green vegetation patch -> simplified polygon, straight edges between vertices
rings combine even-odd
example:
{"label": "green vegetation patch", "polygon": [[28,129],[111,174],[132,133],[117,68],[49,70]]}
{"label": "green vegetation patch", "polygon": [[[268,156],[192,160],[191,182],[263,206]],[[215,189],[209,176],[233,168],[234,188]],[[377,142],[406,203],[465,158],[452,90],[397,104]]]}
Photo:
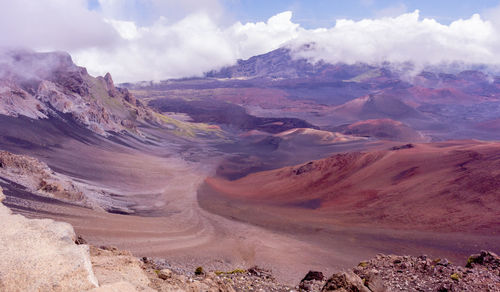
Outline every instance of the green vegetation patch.
{"label": "green vegetation patch", "polygon": [[185,137],[194,138],[200,135],[211,135],[221,139],[225,138],[222,130],[217,126],[211,125],[204,123],[198,123],[186,122],[178,120],[163,114],[155,113],[156,117],[163,123],[171,126],[173,133],[178,136]]}

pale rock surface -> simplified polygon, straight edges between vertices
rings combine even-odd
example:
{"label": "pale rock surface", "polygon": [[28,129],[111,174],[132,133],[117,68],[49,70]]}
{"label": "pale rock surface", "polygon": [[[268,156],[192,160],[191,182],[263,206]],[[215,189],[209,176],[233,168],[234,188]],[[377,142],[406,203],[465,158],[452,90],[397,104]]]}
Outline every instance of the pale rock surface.
{"label": "pale rock surface", "polygon": [[[115,248],[99,249],[101,248],[91,247],[90,249],[92,265],[99,283],[106,286],[100,288],[110,289],[114,289],[114,284],[119,283],[118,286],[124,286],[123,282],[127,282],[134,290],[119,290],[122,291],[155,291],[149,287],[150,281],[141,266],[141,262],[129,252],[125,251],[120,251]],[[113,290],[96,290],[99,291],[115,291]]]}
{"label": "pale rock surface", "polygon": [[111,202],[107,191],[97,187],[92,186],[83,182],[79,182],[68,176],[63,174],[54,172],[47,164],[35,158],[24,155],[19,155],[0,150],[0,177],[5,178],[23,186],[29,191],[40,196],[55,198],[63,201],[75,203],[96,210],[102,210],[105,208],[116,207],[120,205],[115,202]]}
{"label": "pale rock surface", "polygon": [[[0,259],[0,291],[84,291],[97,287],[98,283],[92,269],[88,246],[74,244],[75,235],[73,227],[69,224],[46,219],[28,219],[20,215],[13,215],[9,209],[0,203]],[[5,198],[0,187],[0,201]]]}
{"label": "pale rock surface", "polygon": [[48,118],[47,113],[47,107],[42,103],[36,99],[30,94],[18,86],[13,82],[5,80],[0,80],[0,114],[10,116],[17,117],[21,115],[24,116],[35,119]]}
{"label": "pale rock surface", "polygon": [[125,282],[116,282],[118,283],[106,284],[101,286],[97,288],[90,290],[90,292],[134,292],[139,291],[135,289],[135,287],[131,283]]}

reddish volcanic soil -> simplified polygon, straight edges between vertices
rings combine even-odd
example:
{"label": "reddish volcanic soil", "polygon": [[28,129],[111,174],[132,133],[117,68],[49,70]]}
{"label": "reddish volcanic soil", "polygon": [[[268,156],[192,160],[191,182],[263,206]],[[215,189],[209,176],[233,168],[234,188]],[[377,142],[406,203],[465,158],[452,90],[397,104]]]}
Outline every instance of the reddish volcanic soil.
{"label": "reddish volcanic soil", "polygon": [[[328,261],[340,263],[359,260],[366,255],[380,253],[428,254],[432,256],[445,256],[457,262],[466,261],[467,254],[479,247],[499,251],[500,237],[500,143],[486,143],[474,141],[453,142],[426,144],[410,144],[381,151],[347,153],[297,166],[251,174],[238,180],[230,181],[219,178],[208,178],[198,192],[198,198],[202,208],[230,219],[256,225],[316,245],[319,249],[330,252]],[[323,266],[327,259],[313,253],[319,266]]]}
{"label": "reddish volcanic soil", "polygon": [[437,104],[443,103],[448,104],[472,104],[486,100],[486,98],[467,94],[455,88],[446,88],[434,89],[419,87],[416,86],[408,90],[411,95],[411,99],[418,104],[426,103]]}
{"label": "reddish volcanic soil", "polygon": [[344,127],[339,127],[339,130],[345,134],[359,136],[365,136],[374,137],[382,139],[401,141],[425,142],[429,140],[424,136],[407,125],[401,122],[390,119],[376,119],[372,120],[367,120],[354,123]]}
{"label": "reddish volcanic soil", "polygon": [[389,150],[364,153],[359,152],[336,155],[326,159],[311,162],[298,166],[252,174],[239,180],[231,182],[215,178],[206,179],[208,185],[229,197],[239,200],[283,206],[297,206],[313,204],[316,212],[331,218],[337,224],[373,225],[406,229],[483,232],[500,232],[500,143],[482,143],[470,141],[457,144],[451,142],[445,143],[408,145]]}

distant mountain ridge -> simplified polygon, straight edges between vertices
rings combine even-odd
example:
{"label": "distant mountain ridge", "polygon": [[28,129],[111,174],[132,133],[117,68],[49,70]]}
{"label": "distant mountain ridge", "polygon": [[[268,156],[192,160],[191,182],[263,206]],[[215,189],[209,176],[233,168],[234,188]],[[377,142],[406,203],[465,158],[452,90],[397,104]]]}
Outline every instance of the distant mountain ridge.
{"label": "distant mountain ridge", "polygon": [[268,53],[252,57],[246,60],[238,60],[236,65],[225,67],[217,71],[210,71],[205,74],[206,77],[223,78],[239,78],[243,77],[250,78],[274,78],[291,79],[296,78],[319,77],[324,76],[328,73],[330,77],[337,79],[348,79],[356,76],[366,71],[377,68],[366,64],[346,65],[339,70],[339,67],[325,62],[319,62],[314,64],[305,59],[294,59],[289,48],[279,48]]}
{"label": "distant mountain ridge", "polygon": [[[155,99],[171,97],[203,100],[208,99],[233,103],[246,108],[252,116],[273,117],[280,116],[300,119],[323,129],[331,129],[344,125],[372,119],[391,119],[405,124],[414,130],[424,133],[434,140],[459,139],[469,139],[496,140],[500,139],[500,133],[488,125],[494,124],[500,116],[500,77],[485,71],[486,67],[476,66],[465,70],[458,64],[452,64],[445,67],[429,66],[418,70],[412,63],[396,64],[384,63],[377,65],[358,63],[354,64],[318,62],[312,63],[303,58],[297,58],[297,52],[289,48],[283,47],[267,53],[238,61],[235,65],[207,72],[204,77],[167,80],[156,83],[126,84],[127,88],[142,92],[142,96],[148,96],[150,91],[161,92],[164,97],[156,95]],[[307,51],[309,47],[305,45],[301,49]]]}
{"label": "distant mountain ridge", "polygon": [[282,47],[269,52],[251,57],[248,59],[239,59],[236,64],[207,72],[203,77],[214,78],[286,78],[291,79],[295,78],[322,77],[330,79],[350,81],[351,78],[360,77],[373,77],[373,75],[383,76],[389,78],[397,78],[404,74],[410,76],[418,76],[435,81],[464,80],[477,82],[490,81],[500,78],[496,76],[496,72],[488,72],[488,67],[483,65],[471,66],[466,66],[458,64],[429,65],[418,70],[416,65],[410,62],[401,63],[399,64],[395,63],[383,62],[379,64],[372,64],[360,62],[351,64],[342,62],[332,63],[322,60],[315,62],[299,56],[301,51],[306,51],[311,48],[312,44],[306,44],[301,47],[296,49],[292,49],[287,47]]}

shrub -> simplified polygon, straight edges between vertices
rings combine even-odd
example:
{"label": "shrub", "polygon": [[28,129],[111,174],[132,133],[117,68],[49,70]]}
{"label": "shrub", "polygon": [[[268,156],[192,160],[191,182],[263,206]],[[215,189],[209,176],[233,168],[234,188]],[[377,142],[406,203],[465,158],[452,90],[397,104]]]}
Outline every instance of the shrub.
{"label": "shrub", "polygon": [[197,267],[195,270],[195,275],[203,275],[204,273],[204,271],[202,267],[200,266],[201,267]]}

